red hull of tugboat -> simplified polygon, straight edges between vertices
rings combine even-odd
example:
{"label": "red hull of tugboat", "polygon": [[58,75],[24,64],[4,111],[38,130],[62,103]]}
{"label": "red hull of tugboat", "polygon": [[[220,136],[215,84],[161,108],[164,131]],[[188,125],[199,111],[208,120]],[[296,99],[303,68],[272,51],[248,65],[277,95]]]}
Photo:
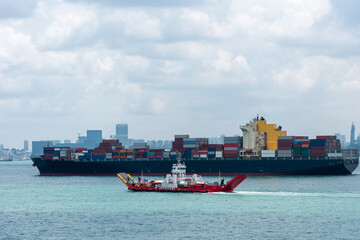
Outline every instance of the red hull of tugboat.
{"label": "red hull of tugboat", "polygon": [[127,186],[129,190],[134,191],[158,192],[184,192],[201,193],[224,192],[231,192],[243,181],[248,177],[244,175],[238,175],[233,178],[225,185],[220,185],[206,184],[208,183],[202,184],[192,184],[188,187],[184,187],[170,188],[153,185],[152,186],[153,182],[145,183],[130,183],[124,180],[124,179],[120,174],[116,174]]}

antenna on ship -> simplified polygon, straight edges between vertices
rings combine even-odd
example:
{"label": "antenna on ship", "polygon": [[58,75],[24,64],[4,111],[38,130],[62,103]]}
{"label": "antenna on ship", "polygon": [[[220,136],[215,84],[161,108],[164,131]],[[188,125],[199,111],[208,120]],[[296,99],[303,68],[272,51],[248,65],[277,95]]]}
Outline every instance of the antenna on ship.
{"label": "antenna on ship", "polygon": [[180,153],[178,153],[177,158],[177,163],[180,164],[181,164],[181,157]]}

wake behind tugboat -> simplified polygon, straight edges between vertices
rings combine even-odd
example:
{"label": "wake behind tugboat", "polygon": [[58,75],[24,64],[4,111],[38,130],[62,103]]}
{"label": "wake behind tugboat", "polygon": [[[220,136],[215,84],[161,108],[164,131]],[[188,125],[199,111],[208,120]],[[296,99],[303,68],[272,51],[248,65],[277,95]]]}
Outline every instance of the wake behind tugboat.
{"label": "wake behind tugboat", "polygon": [[130,174],[124,173],[118,173],[117,176],[122,180],[129,190],[135,191],[166,192],[197,192],[201,193],[222,192],[231,192],[243,181],[248,177],[245,175],[238,175],[233,178],[225,185],[223,179],[220,184],[217,182],[211,184],[203,180],[202,177],[196,174],[190,175],[186,175],[186,166],[179,161],[173,165],[171,173],[166,175],[165,180],[157,180],[148,182],[144,177],[139,178],[138,183]]}

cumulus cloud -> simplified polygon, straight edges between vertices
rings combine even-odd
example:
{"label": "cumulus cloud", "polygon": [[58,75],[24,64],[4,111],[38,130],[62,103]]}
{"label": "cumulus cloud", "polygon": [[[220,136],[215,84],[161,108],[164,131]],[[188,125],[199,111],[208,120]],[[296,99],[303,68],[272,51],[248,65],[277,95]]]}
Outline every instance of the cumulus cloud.
{"label": "cumulus cloud", "polygon": [[50,4],[44,3],[39,5],[39,9],[37,11],[46,22],[50,22],[50,24],[46,26],[43,32],[37,36],[39,46],[45,48],[52,49],[60,47],[69,41],[73,43],[74,42],[78,41],[79,38],[89,36],[94,33],[97,27],[96,15],[90,10],[85,8],[77,8],[73,5],[65,4],[56,1],[54,4]]}
{"label": "cumulus cloud", "polygon": [[[23,139],[74,138],[76,132],[92,128],[104,129],[104,137],[113,134],[114,123],[127,121],[131,128],[131,138],[171,138],[173,134],[184,131],[200,136],[212,136],[238,133],[237,125],[245,122],[257,113],[265,114],[270,121],[279,121],[286,128],[310,135],[319,129],[332,129],[335,123],[348,121],[350,109],[348,102],[360,100],[357,93],[360,87],[359,25],[355,24],[359,19],[352,9],[356,9],[357,2],[347,0],[344,7],[336,1],[321,0],[309,1],[247,1],[243,0],[223,1],[114,1],[110,0],[102,1],[44,1],[26,1],[0,2],[0,73],[0,123],[1,129],[0,143],[21,144],[22,140],[3,138],[11,135],[9,125],[16,123],[19,127],[15,129]],[[310,118],[327,119],[328,124],[316,125]],[[336,132],[345,132],[348,126],[342,126]],[[308,128],[303,132],[305,126],[314,126]]]}
{"label": "cumulus cloud", "polygon": [[35,8],[36,8],[37,2],[36,0],[12,0],[14,1],[1,0],[0,3],[1,8],[0,9],[0,19],[11,18],[21,18],[28,17],[32,15]]}

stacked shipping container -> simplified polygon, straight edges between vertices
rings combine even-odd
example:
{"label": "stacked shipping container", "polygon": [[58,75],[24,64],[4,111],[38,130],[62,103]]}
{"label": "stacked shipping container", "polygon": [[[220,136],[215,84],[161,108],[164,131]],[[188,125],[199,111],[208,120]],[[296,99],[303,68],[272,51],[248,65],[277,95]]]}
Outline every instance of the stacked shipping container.
{"label": "stacked shipping container", "polygon": [[292,157],[292,151],[294,139],[295,139],[294,136],[279,136],[278,141],[278,148],[277,157],[283,158],[287,158]]}
{"label": "stacked shipping container", "polygon": [[242,142],[240,137],[224,137],[224,150],[223,157],[226,158],[237,158],[239,155],[239,151],[241,148],[241,144]]}
{"label": "stacked shipping container", "polygon": [[[163,159],[175,159],[179,156],[187,160],[205,160],[239,158],[239,152],[242,148],[242,137],[224,137],[224,144],[208,144],[208,139],[202,138],[189,138],[189,135],[176,135],[173,144],[173,149],[148,149],[147,143],[138,143],[134,144],[134,150],[130,149],[127,150],[122,147],[118,140],[105,140],[96,148],[92,150],[82,148],[74,149],[66,148],[44,147],[43,160],[58,160],[77,159],[80,161],[114,161],[140,159],[158,160]],[[261,150],[261,157],[265,159],[277,158],[292,158],[296,159],[323,158],[325,157],[334,158],[342,157],[340,141],[334,136],[318,136],[310,141],[308,137],[300,136],[280,136],[278,139],[278,150]],[[252,153],[251,148],[248,153]]]}

